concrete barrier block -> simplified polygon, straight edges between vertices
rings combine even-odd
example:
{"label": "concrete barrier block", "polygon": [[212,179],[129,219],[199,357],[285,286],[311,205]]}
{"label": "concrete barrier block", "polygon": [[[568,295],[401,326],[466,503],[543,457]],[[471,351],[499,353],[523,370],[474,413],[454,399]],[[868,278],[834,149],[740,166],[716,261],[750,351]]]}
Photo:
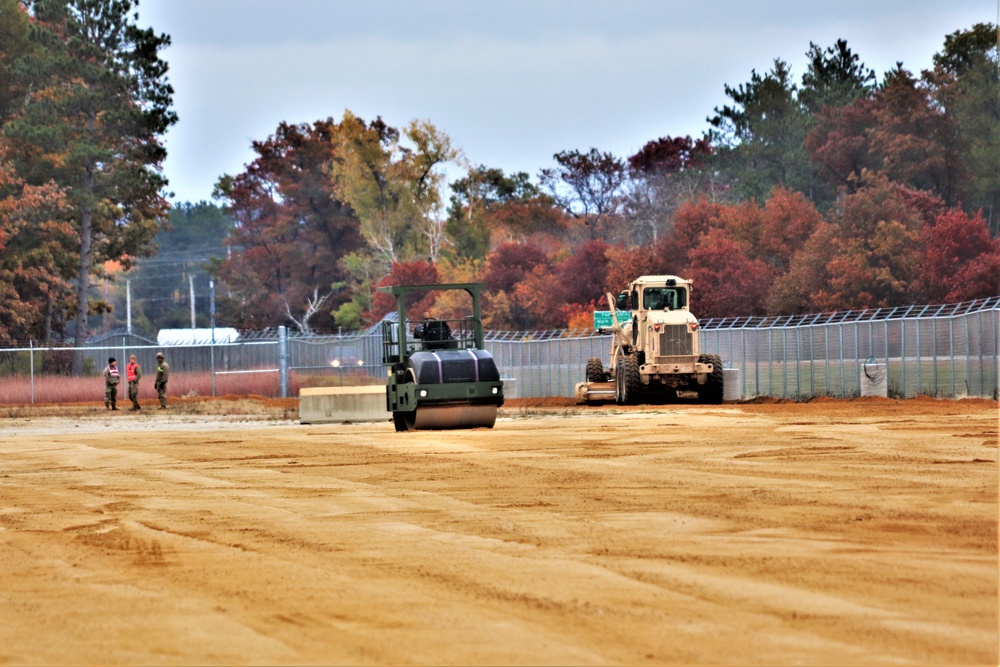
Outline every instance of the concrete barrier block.
{"label": "concrete barrier block", "polygon": [[859,382],[860,386],[860,395],[863,397],[882,397],[884,398],[888,396],[888,384],[885,364],[877,361],[865,361],[862,365],[860,372]]}
{"label": "concrete barrier block", "polygon": [[371,385],[373,386],[304,388],[300,390],[300,403],[299,407],[300,423],[304,424],[366,422],[391,420],[391,414],[386,408],[386,390],[384,385]]}
{"label": "concrete barrier block", "polygon": [[742,399],[742,388],[740,376],[740,370],[735,368],[723,368],[723,375],[724,386],[723,391],[723,401],[738,401]]}

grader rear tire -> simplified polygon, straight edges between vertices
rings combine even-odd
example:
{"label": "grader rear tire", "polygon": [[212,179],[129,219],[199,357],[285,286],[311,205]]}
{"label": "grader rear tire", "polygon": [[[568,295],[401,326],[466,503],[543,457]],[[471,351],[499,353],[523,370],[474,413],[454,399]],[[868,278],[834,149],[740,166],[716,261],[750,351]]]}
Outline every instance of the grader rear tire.
{"label": "grader rear tire", "polygon": [[620,405],[627,405],[637,402],[641,387],[638,359],[634,354],[620,356],[616,365],[615,381],[616,403]]}
{"label": "grader rear tire", "polygon": [[587,382],[604,382],[606,377],[601,359],[597,358],[591,358],[587,360],[586,375]]}

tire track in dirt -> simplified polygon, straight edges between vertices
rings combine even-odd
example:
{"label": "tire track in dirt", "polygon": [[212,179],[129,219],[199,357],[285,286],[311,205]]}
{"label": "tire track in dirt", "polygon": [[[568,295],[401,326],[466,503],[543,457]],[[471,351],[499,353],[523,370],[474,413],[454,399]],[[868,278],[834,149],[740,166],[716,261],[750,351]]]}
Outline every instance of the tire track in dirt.
{"label": "tire track in dirt", "polygon": [[[110,440],[100,432],[68,433],[39,423],[38,431],[0,438],[0,661],[136,663],[454,663],[559,664],[997,662],[997,445],[992,435],[997,404],[915,402],[907,404],[829,403],[579,411],[566,415],[503,417],[492,431],[394,433],[390,424],[318,427],[212,424],[140,430]],[[66,642],[48,642],[46,629],[59,627]]]}

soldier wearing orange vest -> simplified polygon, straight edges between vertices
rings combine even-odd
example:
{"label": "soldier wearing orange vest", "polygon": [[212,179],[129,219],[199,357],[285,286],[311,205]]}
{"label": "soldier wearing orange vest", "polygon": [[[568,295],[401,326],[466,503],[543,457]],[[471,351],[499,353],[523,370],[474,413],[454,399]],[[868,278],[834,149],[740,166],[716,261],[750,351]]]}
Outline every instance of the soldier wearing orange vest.
{"label": "soldier wearing orange vest", "polygon": [[128,384],[128,396],[133,406],[130,410],[134,411],[142,409],[138,401],[138,382],[142,375],[142,371],[141,366],[137,363],[135,355],[131,355],[126,366],[126,376]]}
{"label": "soldier wearing orange vest", "polygon": [[105,383],[105,405],[106,409],[117,410],[116,403],[117,391],[117,387],[120,381],[120,376],[119,371],[116,365],[116,359],[112,356],[109,360],[108,365],[103,372]]}

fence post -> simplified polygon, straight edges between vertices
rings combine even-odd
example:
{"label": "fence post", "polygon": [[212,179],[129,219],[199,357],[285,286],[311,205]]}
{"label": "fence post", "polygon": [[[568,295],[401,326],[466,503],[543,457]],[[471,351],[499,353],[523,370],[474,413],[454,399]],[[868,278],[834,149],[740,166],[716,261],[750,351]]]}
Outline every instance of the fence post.
{"label": "fence post", "polygon": [[33,344],[33,340],[29,340],[30,374],[31,399],[31,403],[33,406],[35,402],[34,379],[34,367]]}
{"label": "fence post", "polygon": [[[127,340],[126,336],[122,336],[122,365],[118,367],[121,369],[125,367],[128,363],[127,344]],[[126,383],[119,383],[122,388],[122,399],[123,405],[128,398],[127,385],[127,372],[126,375]],[[115,390],[117,393],[117,386]]]}
{"label": "fence post", "polygon": [[978,340],[979,346],[980,388],[979,396],[986,397],[986,390],[984,370],[984,352],[985,344],[983,328],[983,314],[981,310],[977,315],[977,319],[979,327],[979,336]]}
{"label": "fence post", "polygon": [[831,394],[830,383],[830,358],[829,335],[829,324],[824,327],[824,346],[825,368],[825,389],[827,397]]}
{"label": "fence post", "polygon": [[953,329],[954,319],[950,317],[948,321],[949,331],[949,358],[951,374],[951,397],[956,398],[955,377],[955,358],[954,335],[954,331]]}
{"label": "fence post", "polygon": [[280,398],[287,398],[288,349],[287,331],[287,327],[282,325],[278,327],[279,339],[279,362],[280,384]]}
{"label": "fence post", "polygon": [[938,384],[938,321],[934,318],[931,322],[933,329],[932,343],[933,373],[933,391],[931,395],[936,397],[939,391]]}
{"label": "fence post", "polygon": [[901,368],[901,392],[902,398],[906,398],[906,377],[905,334],[905,319],[900,319],[900,346]]}
{"label": "fence post", "polygon": [[846,395],[845,388],[845,376],[844,367],[845,363],[844,354],[844,322],[838,323],[839,343],[840,367],[840,396],[842,397]]}

